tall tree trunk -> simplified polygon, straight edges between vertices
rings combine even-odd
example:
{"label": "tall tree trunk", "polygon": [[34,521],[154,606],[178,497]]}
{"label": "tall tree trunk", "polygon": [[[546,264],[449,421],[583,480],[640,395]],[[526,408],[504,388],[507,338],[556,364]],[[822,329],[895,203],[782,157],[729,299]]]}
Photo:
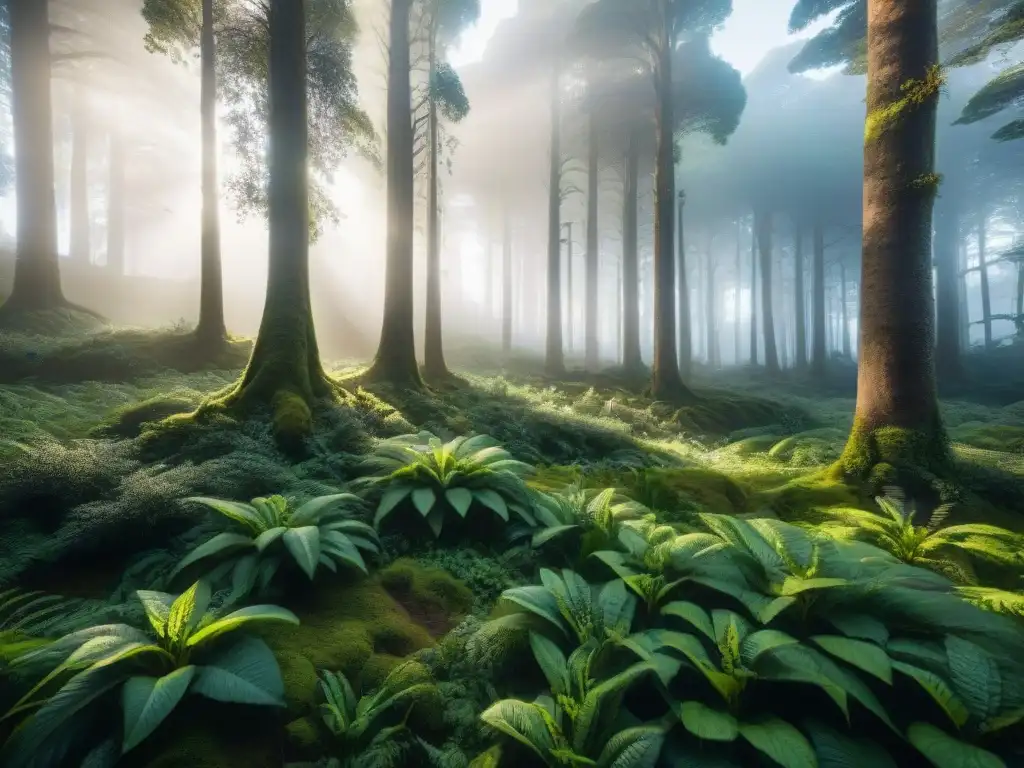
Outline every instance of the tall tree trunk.
{"label": "tall tree trunk", "polygon": [[985,349],[989,351],[993,346],[990,285],[987,267],[987,211],[982,203],[978,213],[977,235],[978,239],[978,264],[979,274]]}
{"label": "tall tree trunk", "polygon": [[[936,111],[939,94],[937,14],[936,0],[907,3],[868,0],[867,74],[867,126],[864,149],[864,198],[859,356],[857,398],[853,429],[839,465],[845,474],[866,478],[876,464],[923,467],[938,474],[948,468],[949,450],[939,412],[934,373],[934,308],[931,259],[932,209],[938,180],[934,175]],[[907,103],[908,87],[919,89],[918,97]],[[876,122],[881,114],[887,116],[881,126]],[[906,105],[891,115],[896,103]]]}
{"label": "tall tree trunk", "polygon": [[118,276],[125,274],[126,228],[125,152],[124,139],[115,129],[109,136],[109,170],[107,233],[107,250],[106,267],[113,275]]}
{"label": "tall tree trunk", "polygon": [[672,50],[672,37],[669,20],[663,18],[659,28],[657,60],[654,73],[657,98],[656,123],[657,143],[655,176],[654,267],[654,349],[651,394],[654,399],[674,401],[693,397],[682,381],[676,345],[675,280],[675,265],[673,257],[673,236],[675,193],[673,137]]}
{"label": "tall tree trunk", "polygon": [[678,361],[680,374],[685,383],[691,377],[693,352],[692,345],[690,299],[687,276],[685,252],[685,191],[679,190],[677,197],[677,245],[676,265],[678,313],[677,327],[678,339]]}
{"label": "tall tree trunk", "polygon": [[545,369],[550,376],[557,376],[565,374],[565,366],[562,333],[560,215],[561,193],[561,129],[560,82],[561,64],[557,63],[552,74],[550,97],[550,114],[551,118],[550,135],[548,221],[547,308],[546,349]]}
{"label": "tall tree trunk", "polygon": [[[428,101],[428,172],[427,217],[426,311],[424,331],[424,362],[423,373],[429,380],[443,380],[451,376],[444,357],[443,344],[439,219],[439,157],[438,114],[436,100],[432,97]],[[428,44],[428,70],[433,78],[436,66],[436,49],[437,27],[436,14],[432,15]],[[511,308],[507,306],[503,311],[510,312]],[[486,306],[490,306],[491,301],[485,301]]]}
{"label": "tall tree trunk", "polygon": [[750,363],[756,366],[758,362],[757,302],[757,271],[757,236],[756,215],[753,216],[751,224],[751,242],[750,253],[751,269],[750,292]]}
{"label": "tall tree trunk", "polygon": [[586,294],[585,301],[585,366],[588,371],[596,371],[599,366],[599,337],[598,320],[599,254],[598,221],[599,168],[598,119],[593,111],[589,118],[587,214]]}
{"label": "tall tree trunk", "polygon": [[936,278],[936,370],[943,379],[960,379],[963,374],[961,358],[961,310],[959,292],[959,205],[953,192],[942,196],[939,205],[946,209],[937,217],[935,241],[933,247]]}
{"label": "tall tree trunk", "polygon": [[74,111],[72,117],[72,152],[70,174],[70,232],[69,255],[72,262],[81,265],[89,265],[91,261],[91,245],[88,177],[88,154],[89,147],[88,114],[80,94],[76,93]]}
{"label": "tall tree trunk", "polygon": [[623,189],[623,245],[622,268],[622,344],[623,366],[628,373],[639,373],[643,368],[640,335],[640,296],[638,250],[638,169],[639,163],[636,132],[631,130],[627,140]]}
{"label": "tall tree trunk", "polygon": [[1017,266],[1016,302],[1015,307],[1015,334],[1019,339],[1024,337],[1024,261],[1020,261]]}
{"label": "tall tree trunk", "polygon": [[742,234],[741,220],[737,216],[736,225],[736,239],[734,291],[733,301],[734,333],[734,365],[740,365],[741,329],[740,317],[741,307],[740,299],[741,291]]}
{"label": "tall tree trunk", "polygon": [[826,373],[827,355],[825,334],[826,330],[824,243],[824,228],[820,218],[815,218],[813,233],[812,271],[812,334],[811,367],[812,373],[816,379],[823,380]]}
{"label": "tall tree trunk", "polygon": [[513,265],[511,221],[507,201],[504,206],[503,225],[503,268],[502,285],[503,289],[502,302],[502,346],[503,354],[507,360],[511,352],[512,343],[513,321]]}
{"label": "tall tree trunk", "polygon": [[772,303],[772,213],[762,211],[755,215],[755,221],[761,269],[761,305],[766,371],[770,374],[778,374],[779,368]]}
{"label": "tall tree trunk", "polygon": [[61,286],[57,242],[53,127],[51,97],[51,68],[48,3],[37,0],[8,0],[10,47],[11,108],[13,121],[15,152],[15,191],[17,202],[17,237],[14,279],[11,293],[2,308],[6,312],[50,309],[66,305]]}
{"label": "tall tree trunk", "polygon": [[220,236],[216,116],[216,53],[214,27],[213,0],[203,0],[203,22],[201,36],[201,121],[202,155],[201,274],[199,318],[195,335],[202,344],[220,345],[227,336],[224,314],[223,281]]}
{"label": "tall tree trunk", "polygon": [[958,270],[957,277],[958,302],[960,309],[960,318],[959,331],[961,350],[969,351],[971,346],[970,333],[970,309],[967,288],[967,269],[968,265],[966,241],[962,230],[958,230],[957,241]]}
{"label": "tall tree trunk", "polygon": [[566,277],[565,314],[567,341],[567,346],[570,353],[575,353],[575,296],[573,276],[573,270],[575,257],[573,240],[572,236],[573,222],[567,222],[562,225],[567,229],[565,241],[566,245],[565,265]]}
{"label": "tall tree trunk", "polygon": [[413,269],[414,192],[413,145],[414,141],[411,114],[410,49],[409,31],[412,0],[392,0],[389,30],[389,48],[387,102],[387,200],[386,276],[383,323],[378,350],[367,377],[416,388],[423,386],[415,356]]}
{"label": "tall tree trunk", "polygon": [[794,225],[794,304],[795,345],[796,347],[795,364],[798,370],[804,370],[807,366],[806,313],[805,306],[804,267],[803,247],[804,233],[801,221],[795,220]]}
{"label": "tall tree trunk", "polygon": [[849,330],[848,311],[848,297],[845,264],[840,263],[840,314],[841,330],[842,352],[843,356],[849,359],[852,357],[851,350],[851,342]]}
{"label": "tall tree trunk", "polygon": [[708,243],[706,252],[705,313],[705,329],[708,365],[713,369],[720,367],[718,330],[716,321],[715,280],[715,265],[712,251],[713,247],[714,237],[709,230]]}
{"label": "tall tree trunk", "polygon": [[339,390],[327,377],[321,365],[312,317],[309,282],[306,63],[306,0],[271,0],[269,19],[270,36],[269,83],[269,181],[268,194],[269,248],[267,289],[262,319],[248,366],[238,382],[221,395],[222,404],[247,409],[272,407],[275,436],[284,447],[297,450],[312,427],[311,408],[319,398],[335,398]]}

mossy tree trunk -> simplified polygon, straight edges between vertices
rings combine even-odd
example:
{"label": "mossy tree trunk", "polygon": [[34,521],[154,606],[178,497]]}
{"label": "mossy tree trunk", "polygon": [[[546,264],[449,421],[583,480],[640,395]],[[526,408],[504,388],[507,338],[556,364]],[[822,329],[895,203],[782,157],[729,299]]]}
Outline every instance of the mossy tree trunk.
{"label": "mossy tree trunk", "polygon": [[798,370],[805,370],[807,365],[806,313],[805,306],[804,265],[803,247],[804,233],[801,220],[797,219],[793,221],[794,253],[794,316],[796,352],[795,357],[795,365]]}
{"label": "mossy tree trunk", "polygon": [[73,263],[85,266],[89,265],[91,258],[91,246],[88,177],[89,132],[88,127],[88,115],[80,94],[75,92],[72,119],[72,150],[69,185],[70,189],[69,214],[70,222],[69,257]]}
{"label": "mossy tree trunk", "polygon": [[989,276],[987,268],[987,211],[983,202],[979,207],[977,229],[978,257],[978,264],[982,310],[982,319],[985,349],[989,351],[993,346],[991,300]]}
{"label": "mossy tree trunk", "polygon": [[935,361],[937,374],[946,379],[961,379],[963,374],[961,355],[961,328],[959,287],[959,206],[954,193],[949,193],[942,196],[938,205],[944,209],[937,218],[935,240],[933,247],[936,279],[936,324]]}
{"label": "mossy tree trunk", "polygon": [[756,366],[758,362],[757,304],[757,236],[756,215],[754,215],[751,225],[751,234],[750,257],[751,266],[750,281],[750,322],[749,335],[750,349],[749,360],[751,364]]}
{"label": "mossy tree trunk", "polygon": [[628,373],[639,373],[643,368],[640,337],[640,296],[638,250],[638,188],[639,162],[636,129],[629,131],[624,162],[623,193],[622,294],[622,344],[623,366]]}
{"label": "mossy tree trunk", "polygon": [[656,158],[655,177],[654,264],[654,350],[652,368],[651,396],[656,399],[672,402],[692,400],[694,396],[683,382],[676,343],[676,268],[673,232],[675,213],[674,107],[672,89],[672,60],[673,38],[670,19],[664,13],[658,22],[655,64],[653,73],[656,98]]}
{"label": "mossy tree trunk", "polygon": [[311,408],[318,399],[333,397],[338,390],[325,374],[320,361],[312,317],[309,282],[306,74],[305,0],[272,0],[270,7],[269,130],[270,137],[268,206],[269,222],[269,264],[267,288],[262,320],[250,360],[241,380],[219,398],[219,404],[247,409],[266,407],[273,408],[275,434],[282,443],[291,444],[305,436],[311,428]]}
{"label": "mossy tree trunk", "polygon": [[811,372],[818,381],[825,379],[827,361],[825,287],[825,272],[824,257],[825,253],[824,228],[820,218],[815,218],[813,230],[812,270],[812,319]]}
{"label": "mossy tree trunk", "polygon": [[413,287],[414,171],[413,159],[414,141],[411,111],[410,38],[409,31],[412,0],[392,0],[389,27],[387,109],[387,211],[386,272],[383,322],[378,351],[366,378],[413,388],[422,388],[422,381],[417,365],[415,351]]}
{"label": "mossy tree trunk", "polygon": [[119,277],[125,274],[126,235],[126,226],[125,151],[124,140],[115,129],[109,136],[108,198],[106,267],[112,275]]}
{"label": "mossy tree trunk", "polygon": [[201,85],[200,101],[202,157],[201,177],[202,193],[201,234],[201,272],[199,317],[195,333],[200,345],[219,348],[226,339],[219,213],[219,194],[217,158],[216,103],[216,46],[214,30],[213,0],[202,0],[202,26],[200,39]]}
{"label": "mossy tree trunk", "polygon": [[585,367],[588,371],[595,372],[599,366],[598,309],[599,267],[600,263],[599,254],[598,223],[599,165],[598,120],[595,108],[589,116],[588,137],[588,172],[586,242],[585,311],[584,325]]}
{"label": "mossy tree trunk", "polygon": [[679,191],[677,195],[676,218],[677,233],[676,244],[676,266],[677,330],[678,366],[683,382],[689,381],[692,371],[692,363],[693,351],[692,347],[690,301],[685,256],[685,191]]}
{"label": "mossy tree trunk", "polygon": [[938,180],[934,173],[936,113],[940,87],[936,0],[906,3],[869,0],[867,48],[867,120],[864,151],[864,196],[860,328],[857,401],[852,432],[837,468],[846,476],[892,482],[893,470],[910,478],[921,468],[936,474],[947,469],[950,455],[939,412],[934,373],[934,308],[931,255],[932,211]]}
{"label": "mossy tree trunk", "polygon": [[11,103],[15,147],[15,191],[17,202],[17,237],[15,267],[12,292],[3,306],[4,312],[44,310],[67,306],[61,286],[57,240],[53,127],[51,99],[51,66],[48,3],[40,0],[9,0]]}
{"label": "mossy tree trunk", "polygon": [[773,375],[779,373],[779,365],[774,322],[772,296],[772,214],[765,211],[760,211],[755,214],[755,224],[760,259],[761,289],[761,310],[766,372]]}
{"label": "mossy tree trunk", "polygon": [[545,371],[550,376],[564,375],[565,369],[562,328],[561,283],[561,223],[560,219],[561,197],[561,112],[560,96],[561,64],[557,63],[552,74],[550,97],[550,135],[548,223],[546,342]]}

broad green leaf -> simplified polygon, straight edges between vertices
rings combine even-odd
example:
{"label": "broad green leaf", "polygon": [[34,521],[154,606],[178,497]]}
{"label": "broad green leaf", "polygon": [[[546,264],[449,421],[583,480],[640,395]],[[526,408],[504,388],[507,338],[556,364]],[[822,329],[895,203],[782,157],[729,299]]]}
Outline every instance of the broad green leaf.
{"label": "broad green leaf", "polygon": [[506,523],[509,519],[509,513],[507,505],[503,497],[494,490],[488,489],[474,490],[474,495],[480,503],[492,510],[502,518]]}
{"label": "broad green leaf", "polygon": [[710,616],[702,607],[694,603],[686,601],[672,601],[661,608],[662,615],[673,616],[683,619],[713,642],[715,641],[715,631]]}
{"label": "broad green leaf", "polygon": [[336,532],[328,532],[322,540],[322,551],[331,555],[336,558],[355,566],[368,575],[368,569],[361,554],[353,542],[346,535]]}
{"label": "broad green leaf", "polygon": [[[606,630],[624,634],[628,633],[631,628],[636,608],[637,601],[633,594],[627,591],[625,583],[621,580],[616,579],[604,585],[597,596],[597,607],[600,611],[601,626]],[[585,597],[589,599],[590,585],[586,585]],[[578,606],[580,601],[574,601]]]}
{"label": "broad green leaf", "polygon": [[1024,706],[1001,714],[988,720],[980,726],[980,731],[984,733],[992,733],[1018,724],[1024,721]]}
{"label": "broad green leaf", "polygon": [[167,593],[145,590],[137,590],[136,594],[142,604],[151,626],[158,636],[165,637],[167,621],[175,596]]}
{"label": "broad green leaf", "polygon": [[439,537],[443,528],[445,517],[445,510],[441,505],[435,505],[426,516],[426,521],[436,539]]}
{"label": "broad green leaf", "polygon": [[798,644],[796,638],[780,631],[768,629],[755,632],[746,637],[741,644],[741,658],[745,667],[752,668],[762,654],[771,652],[780,647]]}
{"label": "broad green leaf", "polygon": [[206,581],[201,579],[195,583],[175,599],[170,608],[166,627],[166,634],[168,641],[177,645],[183,644],[192,628],[198,624],[209,605],[211,597],[211,591]]}
{"label": "broad green leaf", "polygon": [[937,768],[1007,768],[1006,763],[999,757],[983,749],[966,743],[948,734],[929,723],[915,722],[908,727],[907,738],[914,747],[924,755]]}
{"label": "broad green leaf", "polygon": [[817,635],[809,638],[830,654],[846,662],[879,678],[888,684],[892,684],[892,665],[891,660],[886,652],[873,643],[834,635]]}
{"label": "broad green leaf", "polygon": [[407,485],[395,485],[384,492],[375,514],[374,525],[378,527],[386,516],[411,493],[412,488]]}
{"label": "broad green leaf", "polygon": [[688,731],[699,738],[708,740],[732,742],[739,736],[739,723],[731,714],[713,709],[698,701],[688,701],[680,704],[678,711],[681,722]]}
{"label": "broad green leaf", "polygon": [[473,501],[473,493],[469,489],[463,488],[450,488],[445,491],[446,500],[461,517],[465,518]]}
{"label": "broad green leaf", "polygon": [[971,713],[979,719],[986,720],[998,714],[1002,706],[1003,679],[996,660],[987,652],[975,644],[954,635],[948,635],[945,641],[951,681],[955,690],[963,699]]}
{"label": "broad green leaf", "polygon": [[584,754],[595,748],[594,740],[601,736],[599,729],[606,720],[606,716],[617,715],[625,692],[637,681],[648,674],[654,672],[655,668],[650,663],[642,662],[630,666],[621,672],[606,679],[589,689],[574,720],[572,746],[577,753]]}
{"label": "broad green leaf", "polygon": [[243,525],[257,534],[261,532],[268,527],[262,515],[252,505],[238,502],[207,497],[190,497],[183,500],[200,503]]}
{"label": "broad green leaf", "polygon": [[556,695],[569,694],[569,681],[567,675],[567,659],[557,645],[547,638],[535,632],[530,632],[530,644],[535,658],[550,686],[552,693]]}
{"label": "broad green leaf", "polygon": [[192,686],[193,691],[216,701],[269,706],[284,706],[284,686],[277,661],[269,647],[260,639],[253,637],[243,637],[219,653],[199,669]]}
{"label": "broad green leaf", "polygon": [[239,628],[244,625],[252,622],[281,621],[295,625],[299,625],[299,619],[295,614],[284,608],[273,605],[255,605],[240,609],[210,623],[200,629],[187,640],[187,646],[191,648],[197,647],[223,634]]}
{"label": "broad green leaf", "polygon": [[777,718],[771,718],[759,723],[744,723],[739,726],[740,735],[752,745],[784,768],[818,768],[818,763],[812,746],[799,730],[790,724]]}
{"label": "broad green leaf", "polygon": [[253,542],[259,552],[263,552],[289,530],[287,527],[279,526],[267,530],[261,533]]}
{"label": "broad green leaf", "polygon": [[238,559],[232,570],[232,590],[225,602],[230,604],[247,596],[255,585],[259,560],[259,556],[254,553]]}
{"label": "broad green leaf", "polygon": [[559,611],[557,600],[546,587],[536,585],[512,588],[503,592],[500,599],[513,603],[525,609],[529,613],[539,616],[564,633],[566,629],[565,623]]}
{"label": "broad green leaf", "polygon": [[660,754],[665,737],[664,731],[660,728],[652,726],[638,726],[619,731],[608,739],[598,758],[596,765],[600,768],[654,768]]}
{"label": "broad green leaf", "polygon": [[841,732],[825,724],[812,720],[803,723],[803,729],[812,742],[818,760],[819,768],[899,768],[892,757],[879,745],[865,738],[860,738],[851,734]]}
{"label": "broad green leaf", "polygon": [[485,723],[529,748],[545,761],[556,745],[550,733],[542,708],[534,704],[507,698],[495,703],[481,714],[481,718]]}
{"label": "broad green leaf", "polygon": [[301,569],[311,580],[314,576],[320,553],[320,531],[316,526],[307,526],[299,528],[289,529],[283,535],[283,543]]}
{"label": "broad green leaf", "polygon": [[426,517],[434,507],[436,500],[436,494],[432,487],[421,487],[412,491],[411,497],[413,504],[422,516]]}
{"label": "broad green leaf", "polygon": [[536,549],[540,548],[549,542],[563,536],[569,532],[579,530],[580,526],[576,525],[558,525],[545,528],[534,534],[531,541],[531,546]]}
{"label": "broad green leaf", "polygon": [[176,575],[192,564],[208,557],[239,548],[249,547],[253,546],[253,537],[231,532],[224,532],[216,535],[194,549],[180,561],[172,572],[171,577]]}
{"label": "broad green leaf", "polygon": [[122,703],[124,720],[122,752],[126,753],[147,738],[166,718],[177,705],[185,694],[196,672],[196,666],[189,665],[180,668],[160,678],[139,676],[130,678],[126,681],[122,689]]}
{"label": "broad green leaf", "polygon": [[893,668],[913,678],[932,698],[943,710],[956,726],[961,727],[968,721],[970,715],[967,708],[950,687],[941,677],[927,670],[898,661],[893,661]]}
{"label": "broad green leaf", "polygon": [[289,527],[301,527],[307,525],[315,525],[333,506],[344,503],[358,503],[360,498],[350,493],[337,493],[313,498],[295,509],[288,521]]}
{"label": "broad green leaf", "polygon": [[[790,596],[782,596],[771,600],[768,604],[753,611],[758,620],[763,624],[770,624],[777,616],[797,602],[797,598]],[[749,609],[752,604],[747,604]]]}

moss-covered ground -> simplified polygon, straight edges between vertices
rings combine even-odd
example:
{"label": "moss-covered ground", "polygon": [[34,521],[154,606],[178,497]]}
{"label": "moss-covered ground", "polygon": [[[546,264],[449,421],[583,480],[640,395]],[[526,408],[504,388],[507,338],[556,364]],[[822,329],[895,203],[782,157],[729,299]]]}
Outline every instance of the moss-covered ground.
{"label": "moss-covered ground", "polygon": [[[353,402],[320,411],[302,451],[285,455],[273,441],[270,420],[165,421],[237,379],[245,354],[197,370],[175,357],[176,333],[104,332],[76,337],[8,334],[0,340],[0,583],[89,599],[123,601],[140,583],[140,555],[170,558],[170,542],[204,520],[207,513],[180,500],[196,494],[241,500],[282,492],[306,497],[334,492],[360,474],[360,462],[376,439],[426,429],[444,438],[474,433],[491,434],[517,458],[538,467],[532,484],[554,488],[575,481],[594,487],[617,486],[673,523],[699,511],[800,520],[832,506],[868,508],[871,500],[830,478],[826,471],[842,450],[854,410],[852,397],[814,397],[804,388],[745,383],[738,379],[698,381],[699,403],[677,410],[647,399],[613,376],[555,382],[521,372],[487,376],[460,369],[461,383],[437,392],[411,394],[355,387]],[[249,712],[214,728],[203,711],[220,712],[210,704],[178,713],[130,761],[141,766],[264,766],[316,752],[314,699],[318,668],[342,671],[363,690],[373,689],[402,658],[435,646],[467,617],[484,615],[500,592],[523,578],[522,566],[487,548],[444,550],[400,540],[385,547],[385,562],[367,579],[336,578],[291,605],[302,625],[265,630],[265,637],[277,653],[286,683],[287,715]],[[1024,405],[1024,399],[1001,406],[949,399],[941,408],[958,463],[947,494],[961,500],[955,514],[1024,530]],[[330,373],[344,381],[358,374],[357,365],[334,365]]]}

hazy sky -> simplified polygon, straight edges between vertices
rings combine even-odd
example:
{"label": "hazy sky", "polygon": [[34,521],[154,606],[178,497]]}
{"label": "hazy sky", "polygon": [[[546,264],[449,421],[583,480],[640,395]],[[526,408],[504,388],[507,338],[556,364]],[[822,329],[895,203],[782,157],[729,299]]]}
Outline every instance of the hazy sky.
{"label": "hazy sky", "polygon": [[[722,29],[713,39],[713,49],[744,74],[750,72],[768,51],[786,42],[788,17],[793,5],[793,0],[733,0],[733,14]],[[451,59],[456,66],[481,58],[488,40],[502,19],[512,16],[517,12],[518,0],[481,0],[482,12],[479,23],[464,35],[458,48],[452,52]]]}

